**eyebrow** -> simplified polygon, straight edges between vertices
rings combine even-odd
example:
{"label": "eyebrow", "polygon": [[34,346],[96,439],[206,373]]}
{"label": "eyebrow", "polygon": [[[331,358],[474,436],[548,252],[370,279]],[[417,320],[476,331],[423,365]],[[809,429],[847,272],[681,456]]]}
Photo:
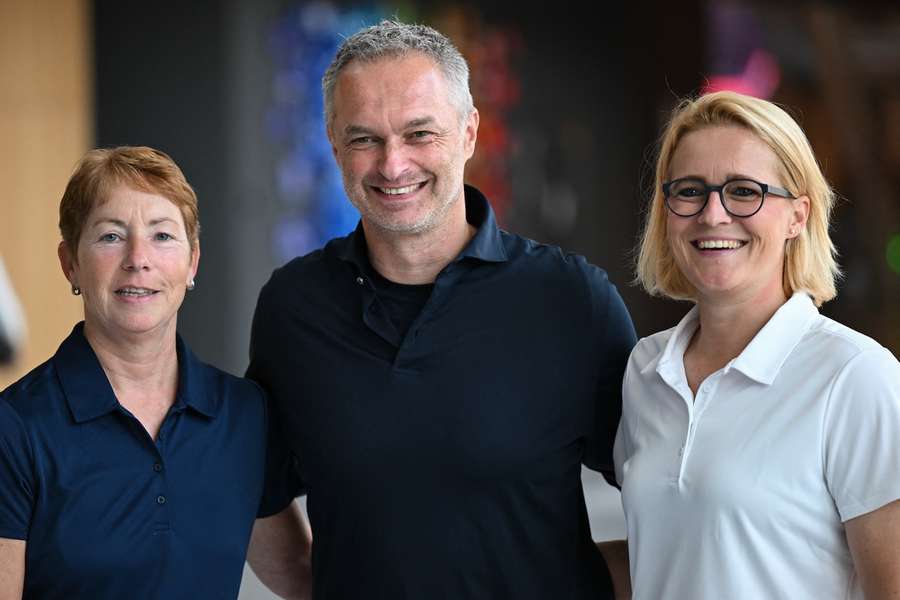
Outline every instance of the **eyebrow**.
{"label": "eyebrow", "polygon": [[436,120],[430,116],[418,118],[410,121],[405,124],[404,129],[411,129],[433,124]]}
{"label": "eyebrow", "polygon": [[[356,135],[378,135],[371,129],[361,125],[350,124],[345,127],[343,131],[344,136],[348,137]],[[405,123],[402,128],[404,130],[408,130],[434,124],[436,121],[434,117],[430,116],[426,116],[413,119]]]}
{"label": "eyebrow", "polygon": [[373,131],[368,128],[358,125],[352,125],[352,124],[345,127],[343,133],[345,137],[353,136],[358,135],[370,135],[374,133]]}
{"label": "eyebrow", "polygon": [[[727,173],[722,181],[740,180],[747,179],[756,181],[756,178],[745,174],[737,173]],[[672,179],[690,179],[703,181],[709,183],[706,177],[694,174],[690,174],[679,177]]]}
{"label": "eyebrow", "polygon": [[[92,227],[96,227],[107,223],[127,230],[127,223],[119,219],[107,218],[100,218],[92,224]],[[148,226],[155,226],[165,222],[169,222],[177,225],[177,221],[168,217],[159,217],[161,218],[154,219],[148,222]]]}

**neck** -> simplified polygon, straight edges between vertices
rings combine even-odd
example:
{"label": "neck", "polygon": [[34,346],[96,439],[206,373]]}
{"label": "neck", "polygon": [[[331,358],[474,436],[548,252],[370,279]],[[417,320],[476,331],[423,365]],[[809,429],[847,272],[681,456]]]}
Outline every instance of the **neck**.
{"label": "neck", "polygon": [[763,296],[753,295],[736,299],[717,299],[701,298],[698,302],[700,327],[691,342],[689,349],[702,356],[718,356],[725,363],[739,355],[755,336],[787,300],[786,294],[780,287],[778,291]]}
{"label": "neck", "polygon": [[413,234],[400,234],[378,230],[363,219],[363,223],[370,260],[374,268],[384,277],[397,283],[406,284],[425,284],[434,282],[441,270],[454,260],[476,233],[476,229],[467,222],[465,216],[465,202],[461,197],[451,209],[443,223],[430,230]]}
{"label": "neck", "polygon": [[121,401],[125,398],[141,395],[148,390],[153,390],[157,398],[161,396],[173,402],[177,390],[178,374],[178,365],[174,322],[158,334],[143,334],[123,335],[117,340],[100,328],[94,326],[86,320],[84,328],[84,335],[97,357],[117,397]]}

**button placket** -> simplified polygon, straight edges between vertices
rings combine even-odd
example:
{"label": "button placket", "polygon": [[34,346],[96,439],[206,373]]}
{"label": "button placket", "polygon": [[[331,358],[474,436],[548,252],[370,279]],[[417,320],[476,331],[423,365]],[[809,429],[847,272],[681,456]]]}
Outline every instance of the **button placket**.
{"label": "button placket", "polygon": [[172,424],[168,418],[164,422],[157,439],[157,455],[156,460],[151,467],[156,476],[156,486],[157,492],[152,501],[156,504],[156,509],[153,527],[154,534],[171,530],[171,523],[169,507],[170,498],[168,488],[168,481],[164,458],[167,438],[162,435],[171,431]]}
{"label": "button placket", "polygon": [[689,421],[684,443],[681,447],[678,454],[680,459],[679,476],[679,483],[683,476],[696,436],[700,421],[716,391],[723,375],[723,371],[719,370],[707,377],[698,388],[693,404],[689,408]]}
{"label": "button placket", "polygon": [[695,428],[695,422],[696,416],[692,410],[689,416],[688,427],[686,431],[684,440],[678,452],[679,463],[678,476],[678,480],[680,485],[690,452]]}

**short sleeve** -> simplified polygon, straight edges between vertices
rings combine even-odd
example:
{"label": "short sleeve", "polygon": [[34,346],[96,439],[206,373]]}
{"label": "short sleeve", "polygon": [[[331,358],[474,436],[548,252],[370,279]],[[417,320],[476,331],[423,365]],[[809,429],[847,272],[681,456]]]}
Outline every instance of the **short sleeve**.
{"label": "short sleeve", "polygon": [[27,540],[33,510],[35,485],[32,454],[23,423],[15,411],[6,400],[0,397],[0,538]]}
{"label": "short sleeve", "polygon": [[615,287],[610,283],[602,270],[593,267],[588,273],[588,282],[590,290],[594,345],[592,353],[597,376],[594,430],[589,437],[583,462],[588,467],[601,473],[610,484],[616,485],[613,457],[613,448],[622,408],[622,380],[630,353],[636,342],[636,334],[629,312]]}
{"label": "short sleeve", "polygon": [[633,453],[633,446],[628,426],[628,418],[630,406],[627,404],[628,400],[629,381],[633,378],[636,369],[634,357],[634,350],[628,361],[622,384],[622,398],[623,406],[621,415],[614,444],[613,457],[615,470],[616,486],[620,488],[624,480],[624,466]]}
{"label": "short sleeve", "polygon": [[282,511],[297,497],[305,493],[305,489],[298,472],[297,463],[284,438],[283,429],[280,425],[278,419],[273,417],[270,411],[267,440],[265,476],[262,499],[257,517],[262,518],[274,515]]}
{"label": "short sleeve", "polygon": [[271,363],[278,358],[272,354],[279,345],[277,327],[272,316],[279,313],[273,305],[272,284],[270,280],[261,292],[254,316],[251,330],[250,353],[250,363],[245,376],[249,379],[256,381],[267,393],[267,439],[265,477],[262,499],[257,516],[263,518],[279,513],[297,497],[305,493],[304,485],[299,475],[297,461],[287,441],[282,425],[282,419],[271,388]]}
{"label": "short sleeve", "polygon": [[843,522],[879,508],[900,498],[900,363],[883,347],[862,352],[848,362],[836,376],[830,391],[824,426],[824,460],[826,481]]}

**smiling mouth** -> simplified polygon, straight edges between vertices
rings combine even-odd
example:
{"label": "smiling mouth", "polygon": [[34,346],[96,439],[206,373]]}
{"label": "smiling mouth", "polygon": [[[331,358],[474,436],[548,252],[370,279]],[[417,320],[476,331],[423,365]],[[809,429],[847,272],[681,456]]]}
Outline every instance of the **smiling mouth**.
{"label": "smiling mouth", "polygon": [[748,242],[741,240],[695,240],[690,243],[699,250],[730,250],[737,249],[745,245]]}
{"label": "smiling mouth", "polygon": [[427,183],[427,181],[417,183],[408,185],[401,187],[389,187],[371,186],[380,193],[390,196],[401,195],[412,193],[424,187]]}
{"label": "smiling mouth", "polygon": [[132,287],[124,287],[126,288],[121,288],[115,291],[115,294],[121,296],[134,298],[151,296],[157,293],[159,291],[146,288]]}

